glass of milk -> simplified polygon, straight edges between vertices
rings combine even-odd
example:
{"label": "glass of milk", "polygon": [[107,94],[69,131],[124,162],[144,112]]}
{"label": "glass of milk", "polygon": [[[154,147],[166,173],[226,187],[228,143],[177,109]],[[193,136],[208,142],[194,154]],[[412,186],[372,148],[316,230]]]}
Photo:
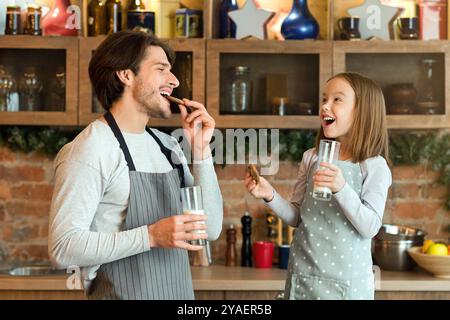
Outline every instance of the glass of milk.
{"label": "glass of milk", "polygon": [[[187,214],[204,215],[203,203],[202,196],[202,191],[200,186],[193,186],[189,187],[181,188],[181,197],[183,210],[183,214]],[[206,246],[206,239],[197,239],[189,241],[190,244],[195,245],[199,245]],[[206,230],[193,230],[192,233],[196,233],[200,234],[202,233],[206,233]],[[205,223],[205,221],[199,221],[195,223]]]}
{"label": "glass of milk", "polygon": [[[339,158],[340,143],[336,141],[332,140],[322,139],[320,141],[318,157],[316,170],[322,170],[327,168],[321,167],[319,163],[324,162],[336,165]],[[332,194],[331,190],[327,187],[314,186],[313,191],[313,198],[318,199],[316,200],[330,201]]]}

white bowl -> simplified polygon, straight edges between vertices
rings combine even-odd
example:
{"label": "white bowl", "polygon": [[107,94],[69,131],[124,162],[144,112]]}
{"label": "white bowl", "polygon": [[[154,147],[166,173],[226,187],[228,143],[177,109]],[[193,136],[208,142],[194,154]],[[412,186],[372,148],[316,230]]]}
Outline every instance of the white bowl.
{"label": "white bowl", "polygon": [[425,254],[421,252],[422,247],[416,246],[409,249],[408,252],[413,260],[421,267],[431,273],[436,277],[447,279],[450,279],[450,255],[444,256],[439,256],[435,255]]}

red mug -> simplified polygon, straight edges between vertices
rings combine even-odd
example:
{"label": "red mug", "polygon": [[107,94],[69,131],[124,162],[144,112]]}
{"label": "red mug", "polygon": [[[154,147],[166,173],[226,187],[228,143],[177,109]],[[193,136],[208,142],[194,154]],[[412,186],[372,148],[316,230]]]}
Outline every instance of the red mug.
{"label": "red mug", "polygon": [[253,256],[256,268],[271,268],[272,266],[272,262],[274,250],[274,246],[273,242],[267,241],[256,241],[253,245]]}

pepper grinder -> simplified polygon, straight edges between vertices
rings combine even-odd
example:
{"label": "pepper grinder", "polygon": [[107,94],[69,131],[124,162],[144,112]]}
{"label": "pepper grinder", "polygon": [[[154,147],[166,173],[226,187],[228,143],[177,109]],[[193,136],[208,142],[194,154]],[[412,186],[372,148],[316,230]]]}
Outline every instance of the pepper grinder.
{"label": "pepper grinder", "polygon": [[251,267],[252,265],[252,259],[251,236],[251,225],[252,219],[247,211],[242,218],[241,217],[243,239],[241,253],[241,266],[247,267]]}
{"label": "pepper grinder", "polygon": [[227,241],[226,262],[226,266],[236,266],[236,249],[235,245],[236,241],[236,231],[233,224],[231,224],[227,230]]}

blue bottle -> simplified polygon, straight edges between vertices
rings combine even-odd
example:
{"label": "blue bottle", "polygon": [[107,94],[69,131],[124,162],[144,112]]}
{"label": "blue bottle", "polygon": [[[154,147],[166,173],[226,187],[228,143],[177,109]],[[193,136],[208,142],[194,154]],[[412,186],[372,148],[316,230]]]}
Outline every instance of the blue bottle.
{"label": "blue bottle", "polygon": [[220,38],[235,38],[236,36],[236,24],[229,18],[228,13],[228,12],[236,10],[240,9],[239,8],[237,2],[237,0],[222,0],[221,6],[220,9]]}
{"label": "blue bottle", "polygon": [[291,40],[316,39],[319,33],[319,26],[315,18],[311,14],[307,4],[307,0],[294,0],[293,5],[291,11],[284,21],[281,27],[281,32],[286,40]]}

